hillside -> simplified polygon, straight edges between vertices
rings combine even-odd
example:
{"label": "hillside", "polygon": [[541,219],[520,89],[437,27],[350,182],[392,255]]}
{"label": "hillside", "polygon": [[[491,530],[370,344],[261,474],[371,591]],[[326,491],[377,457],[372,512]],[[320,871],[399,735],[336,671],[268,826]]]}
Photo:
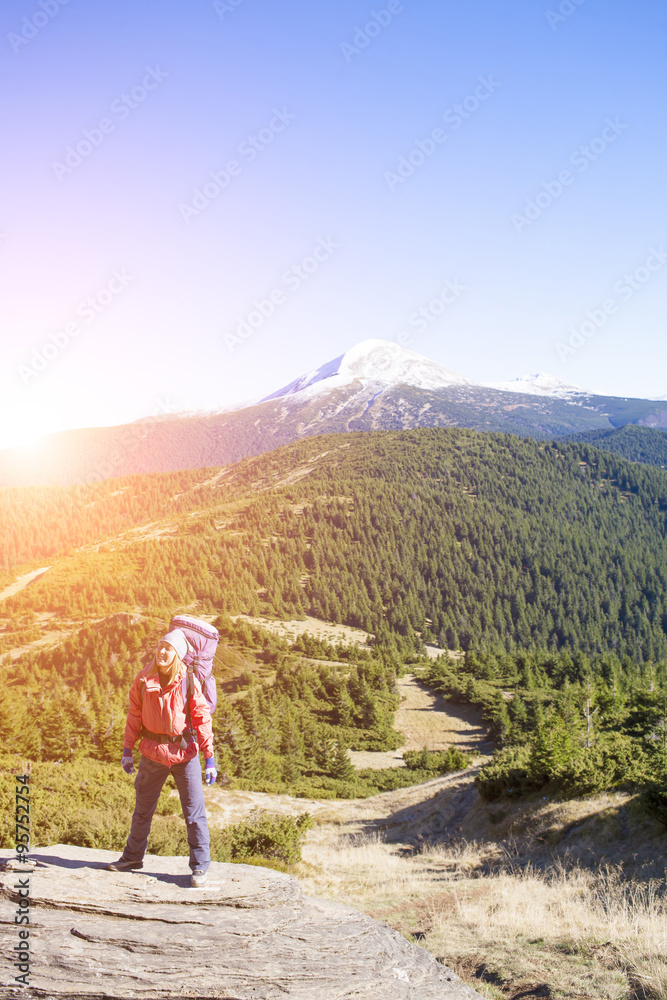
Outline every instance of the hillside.
{"label": "hillside", "polygon": [[667,994],[667,963],[665,958],[664,827],[644,815],[636,796],[622,791],[563,802],[539,795],[524,802],[487,804],[475,795],[472,773],[437,778],[418,787],[385,794],[365,801],[307,804],[317,821],[307,836],[298,877],[311,893],[342,901],[386,922],[430,951],[490,1000],[523,1000],[540,997],[575,1000],[662,1000]]}
{"label": "hillside", "polygon": [[633,426],[629,425],[611,430],[591,431],[569,436],[560,440],[587,443],[593,446],[613,453],[630,461],[643,463],[667,469],[667,432],[658,428]]}
{"label": "hillside", "polygon": [[310,439],[226,469],[34,492],[30,490],[1,493],[3,585],[21,573],[51,562],[51,570],[3,605],[7,615],[62,613],[105,614],[139,607],[157,611],[198,602],[215,613],[269,611],[281,617],[308,613],[376,633],[395,632],[410,640],[416,633],[447,648],[536,646],[651,660],[667,654],[666,557],[667,477],[663,471],[628,462],[584,444],[550,445],[512,437],[459,430],[426,430]]}
{"label": "hillside", "polygon": [[85,483],[123,476],[228,465],[303,438],[338,432],[457,426],[544,438],[596,428],[610,428],[609,420],[605,416],[559,400],[526,397],[489,388],[448,387],[433,389],[405,386],[387,388],[380,394],[378,385],[367,389],[347,385],[330,391],[326,397],[303,395],[285,400],[281,397],[227,413],[171,417],[116,427],[70,430],[51,435],[31,449],[11,449],[0,451],[0,486]]}

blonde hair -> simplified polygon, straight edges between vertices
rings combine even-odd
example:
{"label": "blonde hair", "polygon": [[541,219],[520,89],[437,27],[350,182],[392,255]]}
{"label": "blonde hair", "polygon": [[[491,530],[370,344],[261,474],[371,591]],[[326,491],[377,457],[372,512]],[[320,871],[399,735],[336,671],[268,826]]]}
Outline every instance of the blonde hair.
{"label": "blonde hair", "polygon": [[184,664],[178,655],[174,650],[174,657],[172,661],[165,669],[161,670],[157,663],[156,656],[154,654],[153,663],[153,667],[158,673],[160,677],[166,680],[166,686],[168,686],[175,680],[182,668],[184,670]]}

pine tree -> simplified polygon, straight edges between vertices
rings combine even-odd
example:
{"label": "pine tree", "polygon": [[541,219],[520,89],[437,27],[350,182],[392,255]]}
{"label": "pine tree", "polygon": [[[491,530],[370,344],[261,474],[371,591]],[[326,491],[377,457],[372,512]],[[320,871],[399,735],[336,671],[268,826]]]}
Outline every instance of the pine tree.
{"label": "pine tree", "polygon": [[340,738],[335,740],[329,766],[329,775],[340,780],[350,781],[354,780],[355,776],[354,769],[348,756],[347,748]]}
{"label": "pine tree", "polygon": [[286,784],[292,785],[296,783],[301,776],[301,771],[299,765],[292,754],[282,758],[282,776]]}
{"label": "pine tree", "polygon": [[511,741],[512,725],[506,702],[502,696],[492,720],[492,731],[493,737],[497,740],[501,747],[505,746]]}

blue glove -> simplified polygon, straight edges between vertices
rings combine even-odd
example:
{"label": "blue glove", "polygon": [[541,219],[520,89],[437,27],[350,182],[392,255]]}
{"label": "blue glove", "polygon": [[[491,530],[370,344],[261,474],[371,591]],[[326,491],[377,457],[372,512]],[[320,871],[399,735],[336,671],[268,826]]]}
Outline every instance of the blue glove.
{"label": "blue glove", "polygon": [[132,751],[128,748],[124,748],[121,763],[124,771],[129,775],[135,773]]}
{"label": "blue glove", "polygon": [[205,761],[205,780],[207,785],[212,785],[217,780],[217,771],[215,767],[215,762],[213,757]]}

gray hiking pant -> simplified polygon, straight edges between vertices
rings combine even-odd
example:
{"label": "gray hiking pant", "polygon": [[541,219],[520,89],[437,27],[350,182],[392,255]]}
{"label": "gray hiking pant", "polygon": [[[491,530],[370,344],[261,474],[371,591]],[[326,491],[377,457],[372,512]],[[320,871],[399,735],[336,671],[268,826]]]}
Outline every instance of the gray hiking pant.
{"label": "gray hiking pant", "polygon": [[210,842],[202,783],[201,769],[198,755],[188,761],[168,767],[142,755],[135,781],[136,803],[131,825],[131,830],[122,856],[124,860],[141,861],[146,851],[152,820],[163,785],[171,772],[174,776],[187,829],[187,837],[190,850],[189,863],[191,869],[207,870],[210,864]]}

